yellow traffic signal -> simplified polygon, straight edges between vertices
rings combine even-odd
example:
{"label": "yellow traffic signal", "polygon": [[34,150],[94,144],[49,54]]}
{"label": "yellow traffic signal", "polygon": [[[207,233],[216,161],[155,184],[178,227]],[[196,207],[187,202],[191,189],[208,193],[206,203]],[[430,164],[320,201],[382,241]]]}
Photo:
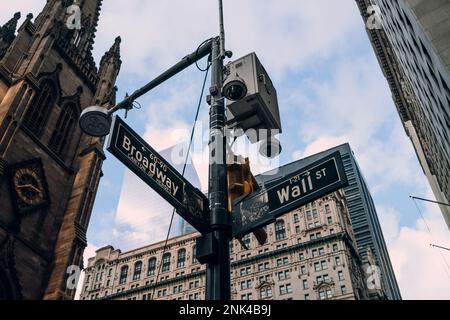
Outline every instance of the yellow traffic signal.
{"label": "yellow traffic signal", "polygon": [[[251,172],[249,159],[247,157],[242,165],[238,163],[229,164],[227,169],[228,171],[228,204],[229,212],[232,212],[233,202],[237,199],[248,194],[256,191],[259,189],[259,185]],[[264,244],[267,238],[267,234],[264,229],[255,230],[254,234],[260,244]]]}

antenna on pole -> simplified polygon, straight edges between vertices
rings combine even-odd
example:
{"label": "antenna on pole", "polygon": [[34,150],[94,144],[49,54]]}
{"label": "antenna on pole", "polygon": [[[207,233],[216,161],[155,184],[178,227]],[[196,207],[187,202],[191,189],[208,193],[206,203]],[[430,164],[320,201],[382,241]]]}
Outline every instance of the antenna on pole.
{"label": "antenna on pole", "polygon": [[221,0],[219,0],[219,10],[220,30],[220,55],[223,60],[226,56],[225,45],[225,35],[224,22],[223,5],[223,1]]}

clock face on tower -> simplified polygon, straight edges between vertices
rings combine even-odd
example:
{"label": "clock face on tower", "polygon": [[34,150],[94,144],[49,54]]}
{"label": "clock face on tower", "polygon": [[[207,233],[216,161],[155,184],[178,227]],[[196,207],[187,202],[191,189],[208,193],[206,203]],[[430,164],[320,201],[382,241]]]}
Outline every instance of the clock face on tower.
{"label": "clock face on tower", "polygon": [[48,204],[48,194],[46,182],[41,161],[38,159],[33,160],[18,164],[10,168],[10,184],[12,189],[14,205],[19,213],[23,213],[28,212],[42,208]]}

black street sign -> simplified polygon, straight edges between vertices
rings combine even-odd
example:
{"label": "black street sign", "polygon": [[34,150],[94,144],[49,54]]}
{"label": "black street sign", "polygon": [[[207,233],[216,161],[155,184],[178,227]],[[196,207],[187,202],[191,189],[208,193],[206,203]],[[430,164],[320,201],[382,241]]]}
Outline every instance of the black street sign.
{"label": "black street sign", "polygon": [[117,116],[113,116],[112,131],[108,143],[107,150],[115,156],[146,183],[156,191],[176,209],[178,214],[200,232],[204,234],[210,232],[209,201],[205,195],[191,184],[187,180],[147,143],[121,119]]}
{"label": "black street sign", "polygon": [[233,236],[242,236],[267,225],[274,222],[278,217],[341,188],[347,186],[347,178],[344,169],[340,153],[336,152],[290,174],[277,180],[266,183],[264,187],[260,190],[236,201],[233,210]]}

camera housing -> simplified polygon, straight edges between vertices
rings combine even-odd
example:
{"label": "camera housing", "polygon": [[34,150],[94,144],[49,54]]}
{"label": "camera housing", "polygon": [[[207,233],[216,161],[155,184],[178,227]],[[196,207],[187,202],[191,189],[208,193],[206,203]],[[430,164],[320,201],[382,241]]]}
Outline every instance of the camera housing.
{"label": "camera housing", "polygon": [[[227,98],[228,120],[227,124],[230,128],[237,127],[246,131],[253,128],[257,133],[262,129],[266,129],[282,132],[276,89],[262,64],[255,53],[251,53],[231,63],[226,66],[226,78],[224,84],[223,94]],[[268,138],[264,135],[247,135],[251,142],[254,143]]]}

